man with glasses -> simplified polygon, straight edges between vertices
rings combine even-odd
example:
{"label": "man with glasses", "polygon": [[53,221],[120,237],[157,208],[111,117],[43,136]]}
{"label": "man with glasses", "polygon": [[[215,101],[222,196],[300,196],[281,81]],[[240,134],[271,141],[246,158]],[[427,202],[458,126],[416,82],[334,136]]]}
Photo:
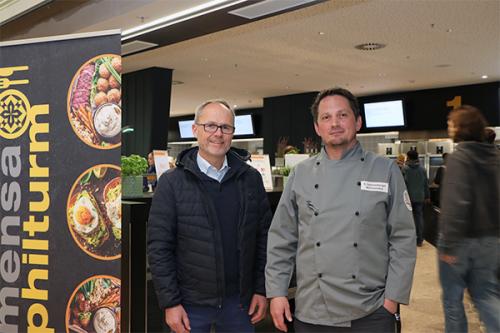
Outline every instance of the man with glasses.
{"label": "man with glasses", "polygon": [[206,101],[197,108],[192,129],[199,146],[184,151],[177,157],[177,167],[170,170],[160,177],[150,212],[148,230],[149,263],[160,305],[165,312],[166,323],[175,333],[198,332],[209,333],[215,324],[215,332],[254,332],[253,325],[264,318],[267,306],[265,295],[264,272],[266,257],[267,232],[270,224],[271,212],[260,173],[246,163],[250,156],[247,151],[230,147],[234,132],[234,112],[224,100]]}

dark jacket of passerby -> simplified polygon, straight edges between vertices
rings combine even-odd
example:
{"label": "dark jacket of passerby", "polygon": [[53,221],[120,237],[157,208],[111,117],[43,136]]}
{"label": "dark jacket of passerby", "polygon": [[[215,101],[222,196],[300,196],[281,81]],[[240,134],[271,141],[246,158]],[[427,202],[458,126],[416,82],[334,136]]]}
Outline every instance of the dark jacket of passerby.
{"label": "dark jacket of passerby", "polygon": [[428,180],[425,169],[421,167],[418,160],[414,161],[410,159],[407,164],[403,170],[403,174],[407,187],[411,202],[415,202],[419,203],[424,202],[424,200],[430,198],[430,194],[428,184]]}
{"label": "dark jacket of passerby", "polygon": [[226,296],[225,271],[224,252],[222,245],[227,238],[221,225],[223,223],[217,214],[218,205],[239,205],[236,238],[238,261],[236,268],[241,304],[248,305],[253,294],[265,295],[264,270],[265,266],[267,234],[271,219],[271,213],[261,176],[258,171],[244,162],[250,157],[246,150],[231,148],[226,155],[230,169],[219,186],[224,186],[224,182],[236,182],[238,198],[224,198],[222,202],[214,203],[203,183],[207,177],[200,170],[196,161],[198,147],[186,150],[179,155],[176,168],[168,171],[160,177],[159,184],[153,199],[148,225],[148,248],[151,271],[161,308],[166,308],[181,304],[186,304],[221,307],[222,299]]}
{"label": "dark jacket of passerby", "polygon": [[461,240],[465,238],[475,238],[487,236],[499,236],[500,212],[500,153],[493,145],[485,143],[466,141],[458,144],[456,150],[448,156],[447,168],[442,185],[441,196],[440,239],[440,249],[444,254],[455,255],[454,250],[455,245],[459,245]]}

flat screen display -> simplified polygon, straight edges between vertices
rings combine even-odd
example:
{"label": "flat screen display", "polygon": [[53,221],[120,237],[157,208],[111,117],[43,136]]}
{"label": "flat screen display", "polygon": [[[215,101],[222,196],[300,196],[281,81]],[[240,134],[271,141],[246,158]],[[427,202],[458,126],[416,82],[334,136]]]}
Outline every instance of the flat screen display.
{"label": "flat screen display", "polygon": [[235,117],[235,127],[236,127],[234,135],[253,135],[254,133],[253,124],[251,115],[241,115]]}
{"label": "flat screen display", "polygon": [[194,138],[194,136],[192,132],[192,126],[194,122],[194,120],[184,120],[178,122],[179,126],[179,129],[180,137],[184,139],[185,138]]}
{"label": "flat screen display", "polygon": [[365,123],[366,128],[393,127],[403,127],[406,125],[403,104],[403,100],[395,100],[391,101],[368,103],[364,103]]}
{"label": "flat screen display", "polygon": [[[253,135],[254,131],[252,119],[252,115],[240,115],[235,117],[235,127],[236,127],[234,135]],[[192,126],[195,120],[182,120],[178,122],[179,128],[180,137],[184,139],[189,138],[194,138],[192,131]]]}

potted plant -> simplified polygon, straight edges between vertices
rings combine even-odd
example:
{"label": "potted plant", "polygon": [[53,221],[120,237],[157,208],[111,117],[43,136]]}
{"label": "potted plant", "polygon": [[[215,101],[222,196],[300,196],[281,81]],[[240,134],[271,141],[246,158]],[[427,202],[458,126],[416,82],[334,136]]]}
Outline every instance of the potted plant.
{"label": "potted plant", "polygon": [[124,197],[140,196],[142,195],[143,185],[143,175],[146,173],[148,165],[146,158],[133,154],[129,156],[122,156],[121,159],[122,181],[122,192]]}
{"label": "potted plant", "polygon": [[[280,188],[284,188],[288,179],[288,177],[291,171],[291,168],[286,166],[282,166],[284,167],[279,167],[275,168],[272,172],[276,180],[273,179],[276,183],[275,187]],[[282,178],[282,184],[281,182],[280,178],[281,180]]]}
{"label": "potted plant", "polygon": [[276,167],[280,167],[284,166],[284,160],[285,148],[287,147],[288,143],[288,137],[280,137],[277,143],[277,147],[275,155],[275,165]]}

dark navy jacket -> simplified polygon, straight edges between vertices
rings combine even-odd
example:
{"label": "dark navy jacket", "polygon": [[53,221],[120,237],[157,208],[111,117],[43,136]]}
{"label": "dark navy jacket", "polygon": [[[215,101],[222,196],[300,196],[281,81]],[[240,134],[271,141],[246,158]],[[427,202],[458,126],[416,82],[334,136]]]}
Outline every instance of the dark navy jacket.
{"label": "dark navy jacket", "polygon": [[[148,222],[148,245],[149,265],[161,309],[181,304],[189,304],[215,306],[221,306],[225,292],[224,269],[221,230],[214,205],[202,184],[203,175],[197,166],[196,159],[198,148],[196,147],[184,151],[179,155],[176,168],[169,170],[161,176],[153,199]],[[254,293],[265,295],[264,269],[266,262],[267,234],[272,216],[260,173],[244,162],[249,159],[249,154],[244,150],[232,148],[227,154],[229,167],[237,166],[236,180],[239,194],[240,214],[237,233],[239,252],[239,287],[241,304],[248,305]]]}

